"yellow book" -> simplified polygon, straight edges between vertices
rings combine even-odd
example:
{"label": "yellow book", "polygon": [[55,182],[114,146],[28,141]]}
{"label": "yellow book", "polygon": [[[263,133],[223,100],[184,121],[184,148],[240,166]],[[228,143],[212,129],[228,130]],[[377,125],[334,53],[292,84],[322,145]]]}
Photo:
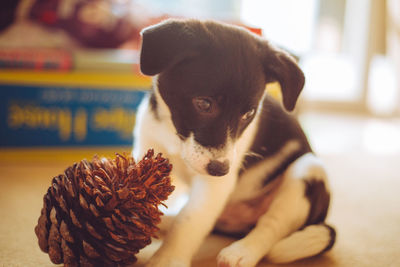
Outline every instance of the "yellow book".
{"label": "yellow book", "polygon": [[150,88],[151,84],[151,78],[137,73],[113,73],[102,72],[80,71],[68,71],[64,72],[56,71],[39,71],[17,70],[0,70],[0,84],[29,85],[39,85],[62,86],[70,86],[71,88],[78,87],[87,87],[100,89],[104,88],[108,89],[112,88],[123,89]]}

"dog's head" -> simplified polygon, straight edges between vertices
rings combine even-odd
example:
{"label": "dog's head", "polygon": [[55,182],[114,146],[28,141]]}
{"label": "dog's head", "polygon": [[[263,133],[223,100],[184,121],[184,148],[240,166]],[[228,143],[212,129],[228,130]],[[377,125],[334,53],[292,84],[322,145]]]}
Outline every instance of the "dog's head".
{"label": "dog's head", "polygon": [[304,83],[304,76],[293,59],[286,53],[273,47],[265,40],[242,28],[210,21],[186,20],[168,20],[142,30],[142,42],[140,63],[142,72],[147,75],[157,75],[157,90],[170,111],[172,121],[182,142],[182,157],[195,171],[215,176],[222,176],[228,173],[230,165],[235,155],[235,145],[259,112],[260,103],[263,97],[266,83],[276,81],[280,83],[283,96],[283,104],[287,110],[292,110]]}

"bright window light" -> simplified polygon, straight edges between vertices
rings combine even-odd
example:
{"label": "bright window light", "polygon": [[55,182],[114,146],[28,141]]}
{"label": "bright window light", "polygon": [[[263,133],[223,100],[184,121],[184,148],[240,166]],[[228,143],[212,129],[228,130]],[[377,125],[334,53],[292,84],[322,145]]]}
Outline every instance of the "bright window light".
{"label": "bright window light", "polygon": [[386,122],[382,120],[370,120],[366,126],[364,131],[363,142],[365,149],[369,152],[376,154],[396,154],[400,152],[400,138],[399,140],[400,132],[400,122],[390,121],[392,122]]}
{"label": "bright window light", "polygon": [[305,74],[306,80],[304,95],[308,100],[343,101],[354,100],[358,98],[358,93],[355,89],[357,80],[356,79],[357,75],[355,67],[352,61],[347,57],[343,55],[330,53],[315,53],[304,58],[301,63],[301,66]]}
{"label": "bright window light", "polygon": [[393,113],[397,107],[398,101],[398,96],[397,83],[395,69],[394,64],[387,57],[378,55],[372,59],[370,66],[370,73],[368,81],[368,88],[367,103],[368,107],[373,113],[381,115],[389,115]]}
{"label": "bright window light", "polygon": [[312,38],[316,17],[316,13],[318,5],[316,0],[278,0],[243,0],[241,8],[241,18],[244,23],[254,26],[262,28],[265,37],[295,53],[302,54],[310,49],[312,42]]}

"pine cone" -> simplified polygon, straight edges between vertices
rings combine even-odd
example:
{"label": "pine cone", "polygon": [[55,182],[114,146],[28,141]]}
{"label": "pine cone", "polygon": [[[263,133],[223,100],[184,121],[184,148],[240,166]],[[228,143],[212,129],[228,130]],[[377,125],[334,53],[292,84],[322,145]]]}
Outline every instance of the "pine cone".
{"label": "pine cone", "polygon": [[84,160],[66,169],[64,173],[52,179],[52,183],[44,197],[44,204],[35,230],[41,250],[49,254],[51,261],[56,264],[62,263],[66,266],[111,266],[131,264],[137,260],[135,255],[142,248],[151,243],[151,237],[155,237],[162,213],[158,208],[174,189],[169,174],[172,168],[171,164],[159,154],[154,158],[154,150],[149,150],[144,158],[137,165],[131,156],[117,154],[116,159],[101,159],[95,156],[92,162]]}

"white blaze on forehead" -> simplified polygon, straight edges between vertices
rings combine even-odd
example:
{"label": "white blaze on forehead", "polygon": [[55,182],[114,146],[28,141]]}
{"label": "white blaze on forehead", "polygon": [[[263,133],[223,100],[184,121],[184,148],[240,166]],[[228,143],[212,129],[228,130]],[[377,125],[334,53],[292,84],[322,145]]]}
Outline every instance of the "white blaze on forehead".
{"label": "white blaze on forehead", "polygon": [[185,162],[189,166],[196,171],[202,174],[207,174],[207,166],[211,160],[217,160],[223,162],[227,160],[232,163],[234,155],[233,151],[234,151],[232,142],[229,137],[226,144],[219,148],[215,148],[205,147],[198,143],[194,138],[193,132],[192,132],[186,140],[182,142],[181,151],[181,155]]}

